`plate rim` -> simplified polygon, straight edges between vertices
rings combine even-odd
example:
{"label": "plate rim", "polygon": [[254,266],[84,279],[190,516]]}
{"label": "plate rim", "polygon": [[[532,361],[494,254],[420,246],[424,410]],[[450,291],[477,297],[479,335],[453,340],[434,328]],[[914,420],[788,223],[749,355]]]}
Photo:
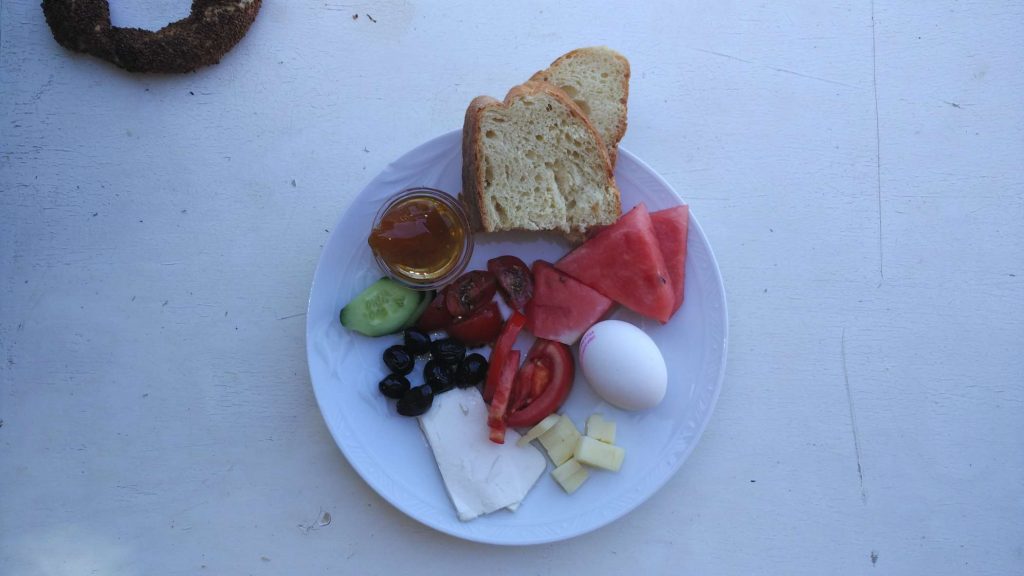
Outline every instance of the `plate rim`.
{"label": "plate rim", "polygon": [[[723,386],[728,357],[729,319],[725,287],[720,268],[712,247],[692,210],[690,210],[690,228],[697,233],[706,249],[714,276],[713,283],[717,288],[717,304],[720,308],[722,328],[721,343],[721,358],[715,379],[713,392],[708,400],[707,416],[694,429],[693,442],[688,444],[672,464],[671,471],[658,481],[647,486],[651,488],[647,494],[630,505],[599,522],[550,537],[508,539],[490,538],[478,533],[457,533],[438,521],[416,514],[401,502],[386,495],[352,459],[333,424],[327,417],[323,399],[314,380],[313,370],[312,321],[311,311],[315,291],[325,263],[325,255],[335,235],[339,233],[341,223],[356,200],[377,183],[396,164],[442,145],[462,133],[462,129],[456,129],[428,140],[410,149],[391,161],[348,201],[335,220],[335,224],[318,258],[307,300],[305,338],[307,369],[320,414],[336,446],[359,477],[384,500],[410,518],[444,534],[469,541],[504,546],[524,546],[556,542],[573,538],[596,530],[614,522],[634,510],[663,488],[668,481],[676,475],[698,444],[713,416]],[[640,170],[674,195],[680,202],[685,203],[683,197],[652,167],[627,149],[619,147],[618,154],[636,164]]]}

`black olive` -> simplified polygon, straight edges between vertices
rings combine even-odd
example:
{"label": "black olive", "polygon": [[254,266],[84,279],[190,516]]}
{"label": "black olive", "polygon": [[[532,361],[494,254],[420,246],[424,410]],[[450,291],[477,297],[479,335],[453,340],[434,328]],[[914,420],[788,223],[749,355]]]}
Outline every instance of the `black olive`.
{"label": "black olive", "polygon": [[402,398],[406,392],[410,389],[411,385],[409,381],[405,376],[397,374],[390,374],[380,381],[378,386],[381,393],[389,398],[396,399]]}
{"label": "black olive", "polygon": [[434,393],[429,383],[409,389],[398,401],[397,404],[397,410],[400,415],[407,416],[418,416],[426,412],[431,406],[433,401]]}
{"label": "black olive", "polygon": [[465,357],[459,365],[456,371],[454,381],[456,386],[463,388],[474,386],[483,380],[486,376],[488,368],[488,362],[483,356],[477,353],[473,353]]}
{"label": "black olive", "polygon": [[434,341],[431,345],[431,353],[434,359],[438,360],[449,366],[455,366],[462,360],[466,352],[466,346],[459,341],[449,338]]}
{"label": "black olive", "polygon": [[413,369],[415,362],[414,358],[404,346],[400,345],[393,345],[385,350],[383,356],[383,360],[386,366],[394,373],[402,375],[409,374]]}
{"label": "black olive", "polygon": [[404,343],[407,350],[416,356],[424,354],[430,351],[431,338],[426,332],[413,328],[404,330]]}
{"label": "black olive", "polygon": [[433,388],[435,394],[439,394],[447,391],[454,387],[453,372],[451,368],[436,359],[432,359],[425,364],[423,373],[425,383],[429,385]]}

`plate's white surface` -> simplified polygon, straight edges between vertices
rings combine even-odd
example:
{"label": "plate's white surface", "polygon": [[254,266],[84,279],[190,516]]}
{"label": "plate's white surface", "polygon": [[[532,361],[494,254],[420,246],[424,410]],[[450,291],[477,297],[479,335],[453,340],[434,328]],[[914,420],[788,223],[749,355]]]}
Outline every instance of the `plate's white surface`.
{"label": "plate's white surface", "polygon": [[[556,541],[585,533],[615,520],[645,501],[675,473],[691,452],[711,416],[724,374],[727,340],[726,306],[721,276],[709,245],[691,212],[689,229],[685,303],[668,324],[662,325],[621,309],[612,316],[638,324],[656,341],[665,356],[670,380],[665,400],[653,410],[637,413],[624,412],[599,400],[579,374],[563,410],[582,428],[587,415],[600,411],[618,423],[617,443],[626,449],[626,459],[620,473],[593,471],[589,480],[573,496],[566,496],[546,472],[515,514],[504,510],[465,524],[457,519],[431,454],[415,420],[398,416],[393,403],[378,393],[377,382],[387,373],[380,358],[385,347],[399,341],[399,336],[372,339],[348,332],[338,324],[339,308],[381,275],[365,242],[373,217],[382,202],[395,192],[413,186],[429,186],[456,193],[461,189],[461,131],[453,131],[418,147],[391,164],[360,193],[335,226],[322,253],[312,284],[307,319],[307,354],[312,383],[321,410],[332,435],[351,465],[377,492],[409,516],[440,531],[469,540],[500,544],[529,544]],[[615,170],[624,212],[642,200],[651,211],[679,204],[682,200],[656,172],[621,148]],[[558,239],[548,236],[513,233],[479,236],[469,269],[483,269],[489,257],[513,253],[528,263],[540,258],[555,262],[569,247]],[[418,383],[420,364],[411,379]]]}

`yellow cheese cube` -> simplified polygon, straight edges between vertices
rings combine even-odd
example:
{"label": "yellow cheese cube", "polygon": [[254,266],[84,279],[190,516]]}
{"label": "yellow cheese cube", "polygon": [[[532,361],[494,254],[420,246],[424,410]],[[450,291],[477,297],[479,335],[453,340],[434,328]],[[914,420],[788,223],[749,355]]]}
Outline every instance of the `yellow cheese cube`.
{"label": "yellow cheese cube", "polygon": [[574,452],[574,456],[580,463],[613,471],[620,470],[626,452],[620,447],[604,443],[588,436],[581,436],[577,442]]}
{"label": "yellow cheese cube", "polygon": [[559,418],[558,422],[550,429],[539,437],[541,443],[547,451],[549,457],[556,466],[560,466],[572,457],[576,445],[581,435],[571,420],[563,414]]}
{"label": "yellow cheese cube", "polygon": [[615,440],[616,426],[615,421],[605,420],[601,414],[593,414],[587,419],[586,426],[586,435],[602,442],[609,444],[614,444]]}
{"label": "yellow cheese cube", "polygon": [[554,478],[565,491],[570,494],[576,491],[589,476],[588,471],[575,459],[571,458],[564,463],[553,470],[551,474]]}

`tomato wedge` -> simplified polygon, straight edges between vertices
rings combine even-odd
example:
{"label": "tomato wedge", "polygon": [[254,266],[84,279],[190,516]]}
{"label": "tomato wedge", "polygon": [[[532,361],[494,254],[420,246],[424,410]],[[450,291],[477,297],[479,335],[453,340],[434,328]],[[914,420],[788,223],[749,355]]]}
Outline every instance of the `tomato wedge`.
{"label": "tomato wedge", "polygon": [[477,347],[492,342],[499,334],[503,326],[503,321],[500,310],[496,302],[491,301],[467,317],[457,319],[448,326],[447,331],[450,336],[469,347]]}
{"label": "tomato wedge", "polygon": [[496,279],[493,274],[487,271],[476,270],[465,273],[449,285],[446,289],[446,306],[449,313],[454,317],[467,316],[482,306],[491,301],[497,289]]}
{"label": "tomato wedge", "polygon": [[417,328],[426,332],[429,332],[446,329],[453,319],[452,315],[448,311],[446,305],[446,294],[447,290],[444,289],[439,291],[421,315],[416,324]]}
{"label": "tomato wedge", "polygon": [[522,365],[517,372],[511,395],[508,412],[515,411],[528,403],[530,398],[530,389],[532,389],[532,384],[536,367],[536,363],[527,362]]}
{"label": "tomato wedge", "polygon": [[534,426],[547,416],[553,413],[563,404],[571,389],[576,368],[569,347],[562,343],[549,340],[537,339],[527,355],[525,362],[516,377],[516,399],[512,409],[507,410],[507,426],[524,427]]}
{"label": "tomato wedge", "polygon": [[507,427],[506,420],[506,414],[511,393],[521,355],[520,350],[511,350],[505,355],[499,370],[497,382],[492,401],[489,407],[488,414],[489,439],[494,443],[503,444]]}
{"label": "tomato wedge", "polygon": [[487,269],[496,279],[503,298],[510,307],[522,313],[526,314],[526,305],[533,296],[533,281],[531,271],[521,259],[515,256],[507,255],[488,260]]}
{"label": "tomato wedge", "polygon": [[512,396],[509,412],[522,410],[534,400],[540,396],[551,380],[551,370],[546,363],[535,357],[531,359],[529,355],[527,360],[521,367],[517,374]]}
{"label": "tomato wedge", "polygon": [[505,323],[496,341],[491,353],[488,373],[483,392],[483,398],[485,402],[490,403],[497,385],[498,375],[506,355],[511,351],[516,339],[526,322],[526,317],[515,310]]}

